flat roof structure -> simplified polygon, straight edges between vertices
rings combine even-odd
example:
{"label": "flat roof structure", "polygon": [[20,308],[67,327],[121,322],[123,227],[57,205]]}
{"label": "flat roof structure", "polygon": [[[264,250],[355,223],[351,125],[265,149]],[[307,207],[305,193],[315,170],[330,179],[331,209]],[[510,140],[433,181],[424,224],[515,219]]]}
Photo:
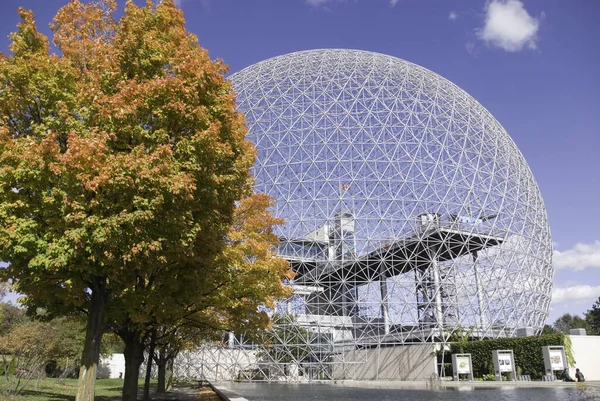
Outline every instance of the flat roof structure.
{"label": "flat roof structure", "polygon": [[[295,278],[295,283],[338,283],[342,280],[346,280],[355,286],[371,282],[382,274],[382,268],[388,277],[395,276],[416,269],[427,269],[431,263],[433,253],[438,262],[448,261],[468,254],[472,254],[503,242],[503,237],[472,232],[451,227],[443,227],[431,228],[420,234],[401,240],[391,241],[367,254],[346,260],[330,261],[312,260],[300,257],[294,258],[289,258],[292,269],[298,274]],[[309,239],[304,242],[313,243]]]}

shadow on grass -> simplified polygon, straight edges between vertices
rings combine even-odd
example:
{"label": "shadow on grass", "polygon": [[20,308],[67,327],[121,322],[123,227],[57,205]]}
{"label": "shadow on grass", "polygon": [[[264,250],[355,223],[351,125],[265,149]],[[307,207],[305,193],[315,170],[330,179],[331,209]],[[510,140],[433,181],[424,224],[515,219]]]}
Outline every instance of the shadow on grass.
{"label": "shadow on grass", "polygon": [[[22,392],[21,392],[20,396],[24,398],[30,398],[35,400],[60,401],[75,401],[75,395],[69,395],[57,393],[46,391],[41,391],[27,390]],[[100,396],[96,395],[94,398],[95,401],[111,401],[115,400],[120,399],[120,395],[106,396]],[[120,388],[114,388],[114,390],[120,390]]]}
{"label": "shadow on grass", "polygon": [[[61,401],[75,401],[75,395],[71,395],[58,392],[54,392],[51,390],[23,390],[19,396],[28,400]],[[102,388],[102,392],[116,392],[111,395],[100,395],[96,394],[94,398],[95,401],[110,401],[119,400],[121,397],[122,387]]]}
{"label": "shadow on grass", "polygon": [[[70,395],[58,392],[54,392],[51,390],[31,390],[30,389],[21,391],[20,396],[26,400],[45,401],[75,401],[75,395]],[[111,395],[100,395],[96,394],[93,401],[112,401],[121,399],[122,386],[115,386],[113,387],[103,387],[100,389],[95,389],[104,392],[115,392]],[[138,388],[138,395],[143,394],[143,385]],[[151,392],[156,392],[156,385],[150,385]],[[74,392],[76,389],[73,389]]]}
{"label": "shadow on grass", "polygon": [[71,396],[63,394],[41,391],[29,390],[25,390],[20,393],[20,396],[24,398],[41,399],[45,399],[54,401],[65,400],[75,400],[75,396]]}

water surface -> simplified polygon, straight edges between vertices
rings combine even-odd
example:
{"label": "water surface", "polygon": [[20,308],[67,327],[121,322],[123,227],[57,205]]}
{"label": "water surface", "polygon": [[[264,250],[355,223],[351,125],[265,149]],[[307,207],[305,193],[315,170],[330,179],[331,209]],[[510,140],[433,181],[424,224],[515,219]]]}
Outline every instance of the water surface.
{"label": "water surface", "polygon": [[403,400],[412,401],[452,401],[456,400],[465,401],[576,401],[580,399],[576,388],[570,387],[520,388],[514,387],[492,388],[455,388],[434,390],[414,389],[386,389],[347,387],[325,384],[235,383],[228,383],[223,386],[252,401],[316,401],[320,400],[335,401],[399,401]]}

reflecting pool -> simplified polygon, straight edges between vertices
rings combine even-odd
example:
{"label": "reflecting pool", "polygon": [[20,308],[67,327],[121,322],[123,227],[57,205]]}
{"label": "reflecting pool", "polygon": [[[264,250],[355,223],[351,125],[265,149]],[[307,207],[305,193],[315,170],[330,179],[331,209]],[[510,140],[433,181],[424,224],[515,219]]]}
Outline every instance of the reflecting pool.
{"label": "reflecting pool", "polygon": [[455,400],[468,401],[576,401],[581,399],[576,388],[572,387],[544,387],[540,388],[524,387],[510,387],[492,388],[472,387],[437,389],[400,389],[378,388],[361,388],[322,384],[236,383],[227,383],[222,386],[251,401],[315,401],[319,400],[336,401],[396,401],[400,400],[417,401],[451,401]]}

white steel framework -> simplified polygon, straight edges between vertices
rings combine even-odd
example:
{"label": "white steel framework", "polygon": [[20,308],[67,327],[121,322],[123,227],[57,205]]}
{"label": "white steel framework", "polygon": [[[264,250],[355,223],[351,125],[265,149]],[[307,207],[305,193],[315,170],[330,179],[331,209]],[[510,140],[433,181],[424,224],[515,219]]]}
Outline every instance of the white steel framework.
{"label": "white steel framework", "polygon": [[254,352],[252,369],[239,369],[237,377],[270,379],[278,375],[298,375],[297,368],[315,373],[314,377],[331,378],[336,365],[362,362],[344,357],[354,349],[422,342],[445,342],[456,329],[467,330],[471,336],[491,338],[515,335],[517,328],[543,328],[550,303],[553,273],[550,231],[542,198],[529,166],[505,130],[481,104],[451,82],[426,69],[394,57],[356,50],[315,50],[288,54],[260,62],[231,76],[239,109],[246,114],[250,140],[257,146],[258,156],[254,169],[257,190],[276,198],[275,215],[286,220],[277,230],[281,241],[279,254],[288,259],[297,274],[293,282],[295,293],[290,299],[282,300],[274,312],[277,324],[269,338],[268,348]]}

